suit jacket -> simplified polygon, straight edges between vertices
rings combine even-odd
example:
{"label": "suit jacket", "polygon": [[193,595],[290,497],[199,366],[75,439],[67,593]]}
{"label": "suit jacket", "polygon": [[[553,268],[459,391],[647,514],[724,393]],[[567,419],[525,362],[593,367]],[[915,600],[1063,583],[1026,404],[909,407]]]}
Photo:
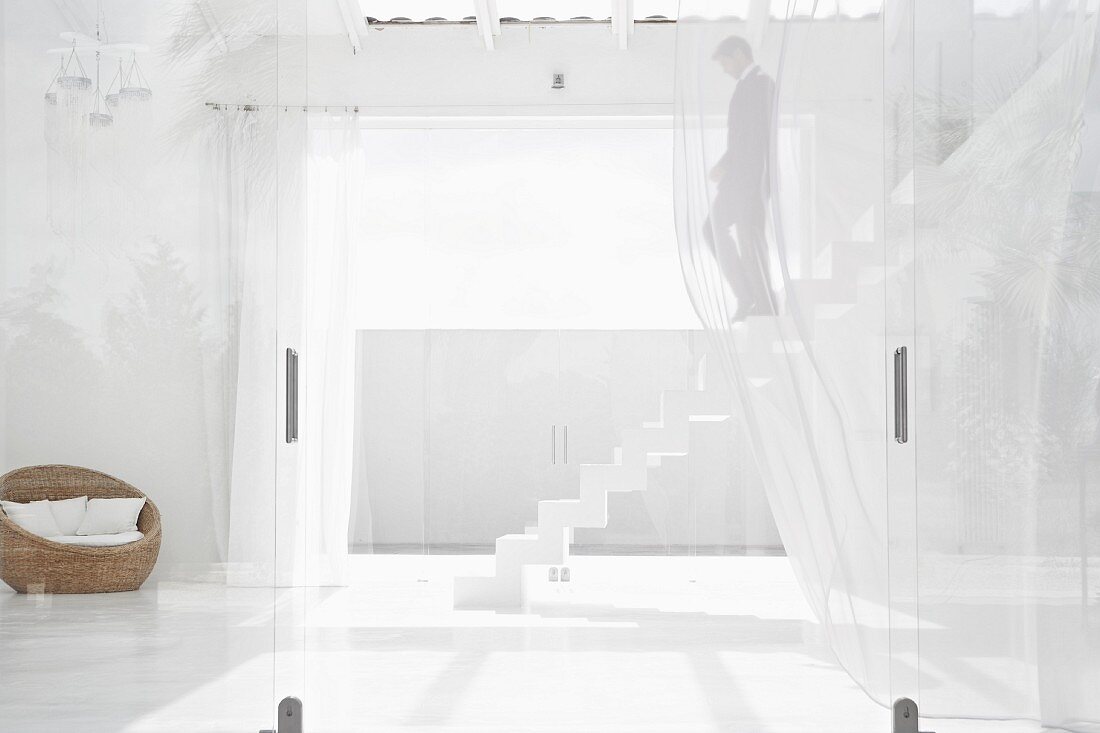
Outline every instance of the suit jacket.
{"label": "suit jacket", "polygon": [[770,154],[774,93],[774,81],[754,65],[739,82],[729,104],[727,150],[720,162],[724,172],[718,188],[718,195],[732,207],[737,218],[763,215],[764,205],[770,194]]}

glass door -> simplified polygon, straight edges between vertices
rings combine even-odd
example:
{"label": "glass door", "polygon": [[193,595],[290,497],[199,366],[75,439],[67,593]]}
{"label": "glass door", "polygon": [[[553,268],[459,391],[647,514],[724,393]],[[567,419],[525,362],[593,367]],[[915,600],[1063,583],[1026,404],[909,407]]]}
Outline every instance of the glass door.
{"label": "glass door", "polygon": [[920,699],[922,714],[945,718],[933,725],[940,732],[975,730],[973,719],[1015,719],[988,730],[1093,730],[1100,720],[1095,690],[1100,681],[1100,597],[1097,593],[1100,519],[1097,486],[1098,240],[1097,197],[1097,16],[1095,3],[964,4],[923,0],[915,4],[913,91],[916,357],[914,361],[917,510]]}
{"label": "glass door", "polygon": [[[356,481],[354,543],[375,553],[350,552],[346,576],[302,591],[293,619],[305,701],[324,730],[407,729],[625,728],[633,730],[888,730],[892,693],[916,694],[901,676],[916,664],[890,644],[899,629],[915,637],[912,591],[891,592],[891,514],[912,498],[912,478],[891,498],[890,378],[895,337],[886,313],[890,280],[904,268],[889,239],[912,207],[886,196],[910,172],[888,170],[882,40],[892,20],[880,14],[857,19],[830,6],[806,23],[805,5],[771,18],[731,19],[727,3],[713,3],[708,22],[683,22],[676,60],[699,74],[679,89],[703,94],[683,106],[697,127],[674,132],[701,145],[686,158],[696,165],[680,241],[671,230],[671,132],[660,121],[624,122],[579,114],[560,127],[540,113],[528,128],[513,115],[480,120],[468,109],[449,119],[364,115],[360,127],[389,127],[385,144],[366,144],[369,226],[350,255],[367,336],[360,336],[365,416],[366,482]],[[776,139],[774,208],[763,231],[780,310],[769,313],[728,302],[731,281],[705,237],[715,192],[706,182],[729,143],[728,112],[738,81],[713,55],[734,35],[753,50],[762,73],[775,82],[778,112],[762,128]],[[561,567],[527,530],[550,500],[583,501],[585,465],[612,461],[629,434],[644,465],[591,470],[619,490],[644,471],[646,491],[622,491],[604,532],[590,516],[573,524],[575,544],[643,547],[640,557],[614,557],[567,594]],[[504,587],[512,594],[546,593],[536,603],[455,603],[463,579],[496,571],[498,558],[463,546],[502,531],[523,574]],[[730,542],[713,513],[731,508],[744,544],[764,538],[774,556],[709,557],[706,577],[670,573],[667,554],[698,552],[703,524],[719,546]],[[724,415],[694,394],[703,384],[725,395],[726,422],[713,433],[703,421]],[[686,426],[694,454],[678,456],[681,436],[655,434],[666,415]],[[380,537],[413,538],[384,559]],[[446,33],[472,29],[442,26],[407,30]],[[434,554],[435,538],[461,551]],[[375,574],[382,558],[397,571]],[[670,449],[648,440],[677,438]]]}
{"label": "glass door", "polygon": [[0,656],[5,660],[0,717],[10,730],[195,731],[254,730],[274,727],[278,469],[286,451],[285,346],[277,328],[280,197],[278,75],[279,21],[289,2],[262,0],[207,14],[197,4],[81,3],[56,6],[6,4],[0,17],[3,198],[0,237],[0,469],[0,500]]}

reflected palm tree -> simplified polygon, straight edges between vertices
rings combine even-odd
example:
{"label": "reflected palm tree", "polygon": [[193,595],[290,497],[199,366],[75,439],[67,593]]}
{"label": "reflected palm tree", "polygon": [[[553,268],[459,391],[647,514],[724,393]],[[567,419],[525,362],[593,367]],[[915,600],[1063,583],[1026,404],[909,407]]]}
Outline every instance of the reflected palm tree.
{"label": "reflected palm tree", "polygon": [[[1093,39],[1086,29],[1073,35],[1038,68],[1023,75],[1003,74],[997,84],[976,88],[968,98],[919,97],[915,103],[915,136],[921,144],[914,179],[917,240],[918,321],[924,320],[936,369],[937,401],[947,409],[933,409],[928,437],[953,458],[942,476],[955,489],[959,542],[1000,550],[1023,539],[1048,551],[1074,551],[1053,516],[1077,507],[1077,467],[1081,450],[1093,441],[1098,427],[1094,409],[1100,365],[1100,233],[1100,207],[1095,193],[1073,191],[1082,151],[1086,91],[1090,78]],[[978,110],[994,110],[977,122],[969,122]],[[942,310],[951,302],[962,304],[948,312]]]}
{"label": "reflected palm tree", "polygon": [[57,283],[65,276],[61,267],[44,264],[32,267],[29,285],[15,289],[0,307],[0,330],[3,334],[5,375],[7,386],[6,429],[8,455],[49,458],[42,452],[47,445],[79,455],[88,452],[96,438],[79,415],[99,413],[103,403],[102,385],[103,363],[89,345],[86,334],[59,315],[66,299]]}

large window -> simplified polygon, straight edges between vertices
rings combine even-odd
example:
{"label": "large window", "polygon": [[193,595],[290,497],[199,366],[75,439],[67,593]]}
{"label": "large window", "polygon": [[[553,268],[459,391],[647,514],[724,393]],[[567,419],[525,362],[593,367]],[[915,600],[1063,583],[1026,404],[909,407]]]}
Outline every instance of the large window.
{"label": "large window", "polygon": [[672,204],[672,141],[669,129],[482,129],[364,129],[368,202],[366,234],[353,253],[356,328],[366,329],[425,328],[537,329],[544,328],[622,329],[697,328],[698,323],[683,286],[674,231]]}

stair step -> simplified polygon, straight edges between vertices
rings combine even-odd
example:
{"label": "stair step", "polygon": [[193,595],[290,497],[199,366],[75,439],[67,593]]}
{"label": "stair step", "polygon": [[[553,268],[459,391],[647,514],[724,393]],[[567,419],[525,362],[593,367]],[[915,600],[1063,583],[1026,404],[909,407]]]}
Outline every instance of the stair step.
{"label": "stair step", "polygon": [[690,390],[664,391],[661,401],[661,425],[684,422],[699,421],[722,421],[731,418],[731,409],[730,394],[723,392]]}
{"label": "stair step", "polygon": [[[645,490],[648,482],[648,465],[642,464],[624,465],[620,463],[611,464],[580,464],[580,488],[582,495],[586,490],[595,489],[601,490],[607,493],[639,491]],[[619,457],[620,448],[616,448],[616,458]]]}
{"label": "stair step", "polygon": [[884,264],[885,247],[881,242],[869,241],[837,241],[830,244],[829,253],[831,265],[831,276],[846,272],[858,270],[862,268]]}
{"label": "stair step", "polygon": [[555,531],[570,528],[607,528],[608,516],[606,493],[602,493],[602,500],[561,499],[540,501],[538,507],[540,528],[548,528]]}
{"label": "stair step", "polygon": [[857,296],[856,286],[858,279],[858,271],[853,271],[843,276],[819,279],[793,279],[788,286],[787,299],[789,308],[796,304],[803,313],[810,313],[812,307],[821,305],[854,304]]}
{"label": "stair step", "polygon": [[677,422],[655,427],[630,428],[623,430],[621,442],[624,456],[629,451],[638,451],[650,455],[683,455],[687,453],[689,438],[688,421]]}
{"label": "stair step", "polygon": [[776,342],[789,341],[800,341],[813,338],[817,320],[816,318],[809,318],[799,321],[788,315],[780,316],[750,316],[739,326],[735,326],[731,332],[736,351],[742,353],[774,354]]}
{"label": "stair step", "polygon": [[563,562],[567,549],[567,540],[561,528],[543,525],[538,535],[516,534],[507,535],[497,538],[495,548],[497,576],[504,576],[519,572],[522,566],[530,564],[559,564]]}
{"label": "stair step", "polygon": [[518,608],[522,605],[523,597],[522,578],[513,582],[509,579],[499,578],[495,576],[474,576],[470,577],[454,577],[454,604],[456,608],[477,609],[507,609]]}

